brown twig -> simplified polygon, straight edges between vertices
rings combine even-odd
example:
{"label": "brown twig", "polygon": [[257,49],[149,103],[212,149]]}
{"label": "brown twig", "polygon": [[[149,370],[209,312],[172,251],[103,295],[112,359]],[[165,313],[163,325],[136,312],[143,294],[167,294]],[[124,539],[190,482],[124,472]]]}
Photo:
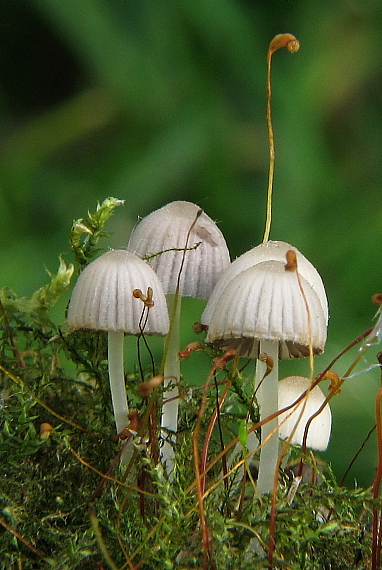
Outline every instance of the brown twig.
{"label": "brown twig", "polygon": [[28,540],[23,537],[14,529],[10,526],[1,518],[0,519],[0,524],[9,532],[19,540],[36,555],[41,558],[45,558],[45,554],[39,549],[31,544]]}

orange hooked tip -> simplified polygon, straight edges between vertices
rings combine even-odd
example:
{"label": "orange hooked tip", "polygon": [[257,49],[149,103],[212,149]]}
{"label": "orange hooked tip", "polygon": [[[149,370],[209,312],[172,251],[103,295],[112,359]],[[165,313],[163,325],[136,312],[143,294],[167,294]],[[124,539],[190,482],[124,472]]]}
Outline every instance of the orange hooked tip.
{"label": "orange hooked tip", "polygon": [[340,387],[342,383],[337,373],[334,372],[329,370],[330,371],[327,371],[323,377],[323,379],[331,380],[331,382],[329,388],[333,395],[337,395],[341,392]]}
{"label": "orange hooked tip", "polygon": [[372,302],[378,305],[382,305],[382,293],[377,293],[372,296]]}
{"label": "orange hooked tip", "polygon": [[200,334],[203,332],[209,331],[208,330],[208,326],[198,322],[195,322],[192,327],[193,332],[196,334]]}
{"label": "orange hooked tip", "polygon": [[286,253],[286,260],[287,262],[284,267],[286,271],[296,271],[297,269],[297,261],[296,252],[293,250],[288,250]]}
{"label": "orange hooked tip", "polygon": [[53,429],[53,426],[49,423],[45,423],[45,422],[41,424],[40,429],[40,434],[39,434],[41,439],[48,439]]}
{"label": "orange hooked tip", "polygon": [[223,356],[217,359],[216,359],[214,368],[217,369],[224,369],[229,361],[233,360],[237,355],[237,353],[235,349],[228,349],[224,354]]}
{"label": "orange hooked tip", "polygon": [[274,367],[274,361],[272,357],[265,353],[261,353],[259,356],[259,360],[264,363],[265,363],[266,367],[266,370],[265,377],[271,373]]}
{"label": "orange hooked tip", "polygon": [[279,34],[274,37],[269,46],[268,54],[271,55],[277,50],[285,47],[290,53],[296,53],[300,48],[300,43],[294,35],[287,33],[283,34]]}
{"label": "orange hooked tip", "polygon": [[153,295],[153,291],[151,287],[148,287],[146,296],[140,289],[134,289],[133,292],[133,297],[139,299],[144,303],[145,307],[146,307],[150,308],[154,306],[154,302],[152,299]]}
{"label": "orange hooked tip", "polygon": [[165,378],[161,375],[156,375],[158,376],[155,376],[149,380],[140,384],[138,388],[139,394],[145,397],[149,395],[152,391],[154,389],[160,386],[164,379]]}
{"label": "orange hooked tip", "polygon": [[199,350],[203,350],[205,349],[204,345],[197,341],[193,341],[186,346],[186,348],[178,353],[179,358],[183,360],[188,360],[192,352]]}

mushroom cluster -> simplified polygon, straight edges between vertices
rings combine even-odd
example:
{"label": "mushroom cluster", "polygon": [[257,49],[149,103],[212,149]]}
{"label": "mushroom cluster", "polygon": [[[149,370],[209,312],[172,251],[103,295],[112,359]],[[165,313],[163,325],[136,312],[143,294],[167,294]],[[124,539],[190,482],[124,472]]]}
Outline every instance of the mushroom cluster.
{"label": "mushroom cluster", "polygon": [[[325,290],[320,276],[314,267],[296,248],[283,241],[268,241],[250,250],[231,263],[227,246],[222,233],[213,221],[196,205],[188,202],[176,201],[166,205],[140,221],[131,234],[127,250],[112,250],[102,255],[83,270],[73,291],[68,311],[69,330],[92,329],[108,331],[109,378],[117,432],[121,433],[127,426],[129,409],[124,378],[123,353],[124,335],[156,334],[166,337],[163,366],[164,385],[167,400],[163,408],[161,424],[163,440],[162,459],[170,476],[173,469],[174,444],[178,418],[178,385],[180,380],[179,339],[181,298],[187,296],[208,300],[200,321],[207,329],[206,342],[223,350],[234,348],[238,355],[257,359],[256,394],[260,410],[260,419],[265,420],[293,398],[297,391],[310,390],[301,380],[278,381],[278,360],[316,355],[322,352],[325,346],[328,309]],[[283,417],[278,434],[278,418],[264,421],[262,428],[262,444],[258,483],[258,492],[270,492],[278,456],[278,436],[284,438],[290,427],[290,419]],[[310,402],[320,389],[310,391],[303,412],[311,412]],[[171,319],[169,320],[165,294],[172,303]],[[293,444],[300,435],[299,426],[293,428]],[[126,462],[128,454],[121,458]],[[303,424],[305,416],[298,421]]]}

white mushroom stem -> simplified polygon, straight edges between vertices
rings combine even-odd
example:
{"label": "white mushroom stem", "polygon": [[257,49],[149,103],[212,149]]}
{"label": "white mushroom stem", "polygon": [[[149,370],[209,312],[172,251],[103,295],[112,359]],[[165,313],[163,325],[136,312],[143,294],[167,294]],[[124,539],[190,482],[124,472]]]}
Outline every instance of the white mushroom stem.
{"label": "white mushroom stem", "polygon": [[[164,369],[164,396],[165,400],[170,400],[165,403],[163,407],[161,422],[162,432],[162,436],[165,440],[161,450],[162,460],[169,475],[173,471],[174,453],[172,442],[175,442],[175,435],[177,431],[179,400],[179,394],[178,385],[180,378],[180,363],[178,354],[180,349],[180,323],[181,305],[182,297],[178,294],[174,294],[171,315],[170,331],[166,339]],[[172,389],[167,389],[170,384],[174,385]]]}
{"label": "white mushroom stem", "polygon": [[[257,394],[257,398],[260,409],[260,420],[263,420],[274,413],[278,411],[278,341],[261,340],[260,345],[260,353],[264,353],[273,359],[274,364],[270,373],[264,378],[266,371],[266,364],[258,359],[256,373],[256,387],[260,384]],[[263,424],[261,428],[261,437],[262,443],[273,432],[260,451],[260,458],[257,488],[259,495],[272,492],[275,472],[277,464],[279,448],[279,443],[277,427],[278,427],[278,419],[276,418]]]}
{"label": "white mushroom stem", "polygon": [[297,404],[291,409],[281,414],[278,419],[280,425],[279,430],[279,435],[281,439],[288,439],[289,443],[302,446],[304,442],[305,429],[309,421],[309,428],[306,441],[306,446],[313,449],[325,451],[329,442],[331,430],[331,411],[328,403],[317,416],[316,414],[326,402],[326,398],[319,386],[315,386],[312,390],[312,382],[310,379],[298,376],[286,377],[278,383],[278,390],[279,408],[280,410],[289,406],[299,399],[303,393],[306,392],[304,399]]}
{"label": "white mushroom stem", "polygon": [[[128,418],[129,410],[128,406],[124,376],[124,360],[123,356],[124,338],[124,331],[114,332],[108,331],[108,355],[110,388],[116,426],[117,434],[121,433],[125,429],[129,422]],[[125,464],[129,462],[131,455],[128,451],[128,445],[121,456],[121,462]]]}

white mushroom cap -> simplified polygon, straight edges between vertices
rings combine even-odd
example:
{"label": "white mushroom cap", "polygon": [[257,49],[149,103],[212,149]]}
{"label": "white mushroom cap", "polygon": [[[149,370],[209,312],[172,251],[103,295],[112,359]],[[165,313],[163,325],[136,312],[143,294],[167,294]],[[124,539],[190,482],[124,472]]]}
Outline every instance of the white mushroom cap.
{"label": "white mushroom cap", "polygon": [[211,295],[203,313],[201,319],[202,324],[209,325],[212,314],[220,296],[226,285],[240,273],[250,267],[262,262],[274,260],[285,264],[287,251],[291,250],[296,253],[297,265],[299,274],[308,282],[310,286],[317,294],[320,300],[325,317],[326,325],[328,321],[328,306],[327,299],[323,283],[319,274],[312,264],[293,246],[283,241],[268,241],[257,246],[248,251],[235,260],[224,273],[218,282]]}
{"label": "white mushroom cap", "polygon": [[148,319],[143,331],[147,334],[164,335],[168,334],[169,322],[166,300],[161,284],[155,272],[142,260],[130,252],[123,250],[112,250],[105,253],[87,266],[80,275],[73,291],[68,310],[68,324],[71,329],[86,329],[103,330],[111,332],[122,331],[133,335],[140,334],[139,324],[144,306],[141,300],[133,297],[133,289],[139,289],[146,295],[148,288],[152,288],[154,305],[149,310]]}
{"label": "white mushroom cap", "polygon": [[297,276],[296,272],[285,270],[285,261],[266,261],[253,266],[238,274],[223,289],[211,315],[206,342],[215,344],[224,349],[231,347],[236,349],[239,354],[253,358],[259,355],[259,341],[266,340],[279,342],[279,358],[308,356],[310,343],[314,354],[322,353],[326,339],[326,316],[317,293],[302,275]]}
{"label": "white mushroom cap", "polygon": [[[283,439],[289,438],[297,422],[299,422],[291,440],[292,444],[302,445],[305,427],[308,421],[318,410],[325,400],[325,396],[319,386],[315,386],[303,400],[293,408],[290,409],[279,416],[279,437]],[[309,427],[306,444],[309,448],[323,451],[327,448],[330,438],[332,417],[329,405],[326,405],[319,415],[314,418]],[[291,376],[278,382],[278,390],[279,408],[280,410],[294,403],[311,385],[311,381],[307,378],[296,376]],[[282,424],[282,420],[293,411],[292,415]],[[301,419],[299,420],[302,411]]]}
{"label": "white mushroom cap", "polygon": [[[180,295],[203,299],[208,299],[220,276],[226,270],[230,263],[229,252],[223,234],[211,218],[207,216],[204,212],[197,218],[200,208],[195,204],[184,201],[175,201],[153,212],[141,220],[131,234],[128,249],[141,257],[155,255],[147,261],[160,278],[165,294],[172,294],[176,292],[177,281],[183,258],[186,242],[188,249],[184,257],[184,263],[181,274],[179,291]],[[191,227],[191,231],[187,243],[187,237]]]}

